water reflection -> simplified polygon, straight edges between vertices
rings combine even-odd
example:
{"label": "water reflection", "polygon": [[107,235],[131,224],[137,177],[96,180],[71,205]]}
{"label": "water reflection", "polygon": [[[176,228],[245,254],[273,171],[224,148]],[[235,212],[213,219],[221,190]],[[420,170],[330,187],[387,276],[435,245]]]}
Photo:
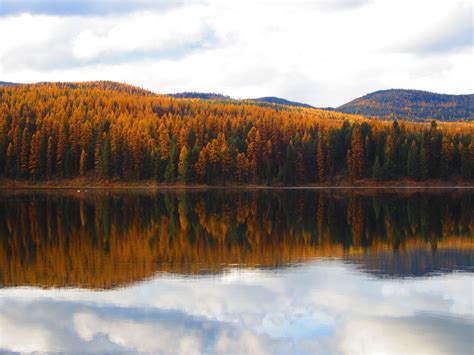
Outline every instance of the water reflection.
{"label": "water reflection", "polygon": [[472,251],[474,247],[473,229],[474,217],[472,189],[460,192],[413,193],[322,192],[318,191],[258,191],[236,192],[220,190],[197,192],[174,192],[166,193],[83,191],[60,192],[48,191],[3,193],[0,202],[0,285],[7,286],[31,285],[44,287],[73,286],[92,288],[109,288],[143,280],[160,271],[191,275],[219,273],[230,267],[276,268],[306,262],[317,257],[335,257],[356,263],[364,270],[382,276],[418,276],[439,272],[471,269],[474,263]]}
{"label": "water reflection", "polygon": [[38,352],[215,353],[302,353],[472,353],[473,311],[473,192],[392,193],[297,191],[216,191],[155,193],[137,192],[71,191],[1,192],[0,200],[0,351]]}
{"label": "water reflection", "polygon": [[46,351],[121,352],[226,353],[247,353],[254,354],[277,353],[367,353],[371,352],[402,353],[470,353],[472,349],[472,276],[468,273],[452,273],[426,278],[392,279],[375,277],[339,260],[309,262],[297,268],[287,268],[279,271],[235,269],[219,276],[208,275],[191,278],[175,275],[165,275],[128,287],[99,292],[87,290],[67,289],[9,288],[0,290],[0,348],[16,351]]}

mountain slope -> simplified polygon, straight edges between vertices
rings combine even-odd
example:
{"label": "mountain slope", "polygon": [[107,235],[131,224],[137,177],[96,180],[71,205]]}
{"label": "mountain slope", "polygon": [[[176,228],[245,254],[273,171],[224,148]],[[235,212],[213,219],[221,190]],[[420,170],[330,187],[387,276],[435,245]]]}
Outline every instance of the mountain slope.
{"label": "mountain slope", "polygon": [[181,93],[176,93],[168,94],[166,95],[176,98],[189,98],[193,99],[212,100],[231,100],[231,97],[225,95],[214,93],[191,92],[179,92]]}
{"label": "mountain slope", "polygon": [[277,97],[260,97],[262,98],[248,99],[248,101],[250,101],[275,104],[291,106],[299,107],[314,108],[314,107],[308,104],[297,102],[292,101]]}
{"label": "mountain slope", "polygon": [[20,84],[17,83],[9,82],[1,81],[0,82],[0,86],[15,86]]}
{"label": "mountain slope", "polygon": [[249,99],[240,100],[231,98],[230,96],[221,94],[214,93],[194,92],[182,92],[180,93],[166,94],[169,96],[176,98],[186,98],[206,100],[221,100],[228,101],[230,100],[235,103],[242,101],[251,103],[256,104],[270,104],[283,105],[297,107],[314,108],[313,106],[306,104],[292,101],[277,97],[265,97]]}
{"label": "mountain slope", "polygon": [[373,92],[349,102],[335,109],[340,112],[358,114],[366,116],[375,116],[381,118],[403,118],[412,120],[435,119],[449,121],[464,119],[465,120],[473,120],[474,116],[473,109],[474,95],[447,95],[415,90],[392,89]]}

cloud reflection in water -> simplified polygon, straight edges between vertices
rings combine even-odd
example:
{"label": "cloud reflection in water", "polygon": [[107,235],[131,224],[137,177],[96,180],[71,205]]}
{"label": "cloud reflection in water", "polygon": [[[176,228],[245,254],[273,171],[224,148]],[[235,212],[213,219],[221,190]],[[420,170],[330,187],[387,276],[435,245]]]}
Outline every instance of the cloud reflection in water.
{"label": "cloud reflection in water", "polygon": [[277,270],[232,270],[219,276],[181,277],[165,275],[124,288],[100,292],[74,289],[5,288],[0,290],[0,349],[11,351],[63,351],[108,352],[125,351],[129,352],[218,353],[319,353],[380,352],[395,353],[412,352],[447,353],[468,353],[472,351],[473,312],[472,273],[454,273],[423,278],[401,279],[376,278],[357,269],[354,265],[335,261],[320,260],[297,267]]}

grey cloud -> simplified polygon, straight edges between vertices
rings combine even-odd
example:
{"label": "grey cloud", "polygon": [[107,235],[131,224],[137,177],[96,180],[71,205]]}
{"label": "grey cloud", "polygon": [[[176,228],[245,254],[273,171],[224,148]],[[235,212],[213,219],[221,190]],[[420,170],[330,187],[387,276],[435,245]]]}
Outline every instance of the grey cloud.
{"label": "grey cloud", "polygon": [[451,52],[464,48],[468,48],[473,46],[474,30],[474,25],[472,19],[472,8],[459,7],[447,14],[444,20],[439,23],[434,27],[425,29],[424,33],[414,33],[413,38],[408,40],[404,43],[397,46],[394,51],[414,53],[420,55],[426,55]]}
{"label": "grey cloud", "polygon": [[323,9],[335,11],[340,10],[350,10],[358,8],[367,5],[373,1],[371,0],[321,0],[316,2],[319,6],[319,7]]}
{"label": "grey cloud", "polygon": [[317,102],[324,90],[320,83],[316,80],[311,80],[308,76],[301,73],[295,71],[287,74],[283,78],[283,79],[278,88],[278,95],[291,100],[300,100],[305,103]]}
{"label": "grey cloud", "polygon": [[460,26],[450,33],[437,37],[427,41],[424,45],[420,45],[418,52],[425,53],[437,53],[455,50],[466,47],[472,47],[473,43],[474,26],[472,23],[468,23],[464,22]]}
{"label": "grey cloud", "polygon": [[4,54],[0,59],[0,67],[5,71],[14,71],[24,69],[30,69],[46,71],[77,68],[95,65],[115,65],[125,63],[131,63],[139,61],[170,59],[176,60],[201,50],[211,48],[219,45],[213,29],[206,26],[200,34],[198,39],[192,39],[175,43],[171,43],[162,48],[142,48],[130,50],[104,51],[90,58],[79,58],[73,54],[73,42],[80,33],[77,29],[81,28],[81,21],[74,21],[61,26],[56,37],[45,42],[32,45],[25,45],[11,50]]}
{"label": "grey cloud", "polygon": [[[9,16],[24,13],[61,16],[99,16],[120,14],[124,14],[139,11],[163,11],[182,6],[187,3],[183,0],[178,0],[174,1],[166,0],[137,0],[133,1],[107,0],[68,0],[64,1],[50,0],[24,0],[20,1],[14,0],[2,0],[0,3],[0,16]],[[199,3],[202,1],[194,0],[193,3]]]}

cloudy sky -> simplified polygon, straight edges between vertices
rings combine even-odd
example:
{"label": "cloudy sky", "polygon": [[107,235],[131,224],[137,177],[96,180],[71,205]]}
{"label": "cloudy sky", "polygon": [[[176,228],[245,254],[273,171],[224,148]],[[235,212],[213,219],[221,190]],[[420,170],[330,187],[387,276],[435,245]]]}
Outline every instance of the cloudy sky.
{"label": "cloudy sky", "polygon": [[279,96],[320,106],[336,106],[374,90],[393,88],[407,88],[457,94],[473,92],[473,6],[471,0],[292,0],[241,0],[237,1],[203,0],[143,0],[133,1],[89,0],[22,0],[0,0],[0,80],[19,82],[54,81],[74,81],[104,79],[131,83],[162,93],[185,91],[219,92],[238,98],[266,96]]}

